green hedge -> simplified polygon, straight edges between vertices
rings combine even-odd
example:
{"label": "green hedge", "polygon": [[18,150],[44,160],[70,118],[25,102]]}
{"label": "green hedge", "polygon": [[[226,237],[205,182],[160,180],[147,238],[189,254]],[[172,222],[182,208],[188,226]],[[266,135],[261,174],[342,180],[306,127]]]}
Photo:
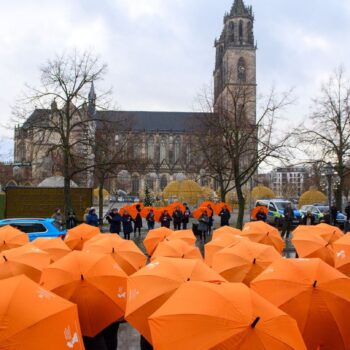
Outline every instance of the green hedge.
{"label": "green hedge", "polygon": [[3,219],[5,216],[5,207],[6,197],[4,193],[0,193],[0,219]]}

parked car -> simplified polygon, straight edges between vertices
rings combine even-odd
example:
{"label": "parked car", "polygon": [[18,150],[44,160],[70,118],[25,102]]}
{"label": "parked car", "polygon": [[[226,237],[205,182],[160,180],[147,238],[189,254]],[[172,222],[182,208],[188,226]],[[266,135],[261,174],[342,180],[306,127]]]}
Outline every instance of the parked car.
{"label": "parked car", "polygon": [[53,224],[54,220],[50,218],[46,219],[42,218],[14,218],[12,219],[8,219],[0,220],[0,227],[4,226],[9,225],[18,229],[27,234],[28,234],[29,240],[31,241],[39,237],[49,238],[53,238],[57,237],[64,238],[66,234],[66,230],[62,228],[62,230]]}
{"label": "parked car", "polygon": [[291,204],[294,212],[294,216],[293,225],[298,226],[301,221],[301,216],[300,212],[296,208],[294,204],[287,200],[283,199],[264,199],[256,201],[256,206],[266,206],[269,211],[267,217],[267,223],[268,223],[276,227],[279,227],[283,225],[284,217],[284,210],[288,204]]}
{"label": "parked car", "polygon": [[[301,207],[300,211],[303,217],[306,215],[307,211],[311,211],[315,218],[315,222],[316,224],[320,222],[321,221],[323,217],[325,212],[329,212],[329,207],[328,205],[320,204],[314,204],[312,205],[305,205]],[[342,213],[338,211],[337,216],[337,223],[340,227],[344,225],[346,220],[346,216]]]}

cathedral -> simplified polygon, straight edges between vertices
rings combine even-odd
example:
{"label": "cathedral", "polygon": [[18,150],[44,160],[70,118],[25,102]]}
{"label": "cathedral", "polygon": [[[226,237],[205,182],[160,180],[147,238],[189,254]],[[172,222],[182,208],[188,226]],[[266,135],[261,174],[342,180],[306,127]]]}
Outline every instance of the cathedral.
{"label": "cathedral", "polygon": [[[117,175],[108,181],[107,190],[114,192],[121,190],[131,195],[140,196],[146,187],[159,194],[172,180],[190,179],[197,182],[202,186],[208,186],[215,190],[217,186],[212,176],[208,177],[205,162],[201,161],[193,146],[192,137],[197,124],[203,114],[190,112],[157,112],[135,111],[106,111],[94,110],[96,95],[92,84],[88,99],[88,107],[86,114],[92,109],[99,119],[117,120],[121,118],[132,120],[132,130],[138,142],[137,152],[147,160],[147,166],[143,169],[121,169]],[[229,87],[244,86],[250,89],[254,97],[247,111],[247,116],[254,124],[256,117],[256,48],[253,29],[254,17],[251,7],[245,5],[243,0],[235,0],[229,12],[224,15],[223,29],[219,38],[215,40],[216,59],[214,71],[214,111],[220,105],[230,103],[227,91]],[[60,170],[55,167],[55,159],[44,151],[35,152],[33,144],[36,132],[32,130],[33,120],[48,120],[53,115],[55,106],[47,109],[35,109],[22,126],[16,127],[14,140],[15,144],[14,158],[18,175],[26,179],[18,185],[36,186],[46,178],[54,175]],[[96,187],[94,173],[90,172],[77,177],[73,180],[81,187]]]}

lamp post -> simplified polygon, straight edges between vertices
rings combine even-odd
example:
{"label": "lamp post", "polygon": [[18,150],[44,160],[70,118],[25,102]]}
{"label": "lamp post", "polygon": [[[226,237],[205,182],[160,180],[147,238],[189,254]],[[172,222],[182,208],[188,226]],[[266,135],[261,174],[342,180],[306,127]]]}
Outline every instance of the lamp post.
{"label": "lamp post", "polygon": [[325,174],[327,178],[328,186],[328,199],[329,211],[332,205],[332,178],[334,175],[334,168],[331,162],[328,162],[326,166],[325,167]]}

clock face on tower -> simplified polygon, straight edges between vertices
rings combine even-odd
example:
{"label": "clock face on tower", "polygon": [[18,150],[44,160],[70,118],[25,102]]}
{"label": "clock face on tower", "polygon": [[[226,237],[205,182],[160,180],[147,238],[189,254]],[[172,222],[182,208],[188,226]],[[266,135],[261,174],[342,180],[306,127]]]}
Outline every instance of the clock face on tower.
{"label": "clock face on tower", "polygon": [[245,82],[246,80],[246,66],[243,58],[240,58],[238,62],[237,68],[238,74],[238,80]]}

